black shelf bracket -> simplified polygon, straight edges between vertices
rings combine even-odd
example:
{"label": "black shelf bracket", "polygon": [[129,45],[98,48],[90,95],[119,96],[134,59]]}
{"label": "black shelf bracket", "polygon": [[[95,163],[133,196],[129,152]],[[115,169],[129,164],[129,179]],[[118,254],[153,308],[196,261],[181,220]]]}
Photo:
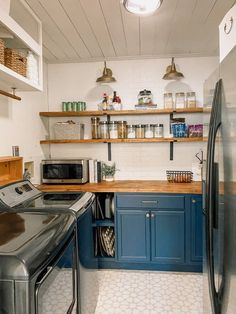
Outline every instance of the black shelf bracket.
{"label": "black shelf bracket", "polygon": [[[111,161],[112,159],[111,147],[111,143],[107,143],[108,153],[108,161]],[[107,115],[107,121],[109,124],[110,120],[111,122],[110,115]]]}
{"label": "black shelf bracket", "polygon": [[108,147],[108,161],[111,161],[112,160],[111,149],[111,143],[107,143]]}
{"label": "black shelf bracket", "polygon": [[173,159],[173,152],[174,146],[174,142],[170,142],[170,158],[171,162]]}

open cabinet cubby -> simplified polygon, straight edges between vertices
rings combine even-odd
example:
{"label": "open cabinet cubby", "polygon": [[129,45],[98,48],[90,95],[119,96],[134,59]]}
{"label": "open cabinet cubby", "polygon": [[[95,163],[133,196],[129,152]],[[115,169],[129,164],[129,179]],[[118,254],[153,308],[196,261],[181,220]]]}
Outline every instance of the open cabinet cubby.
{"label": "open cabinet cubby", "polygon": [[93,222],[92,227],[93,225],[94,249],[94,255],[99,258],[115,258],[115,230],[114,225],[115,227],[114,218],[114,193],[96,193],[96,208],[93,214]]}

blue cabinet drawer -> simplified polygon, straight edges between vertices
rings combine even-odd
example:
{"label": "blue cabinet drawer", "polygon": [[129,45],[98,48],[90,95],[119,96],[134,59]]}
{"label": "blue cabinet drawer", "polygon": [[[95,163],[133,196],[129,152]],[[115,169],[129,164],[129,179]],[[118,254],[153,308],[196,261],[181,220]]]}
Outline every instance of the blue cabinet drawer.
{"label": "blue cabinet drawer", "polygon": [[117,195],[116,193],[116,207],[119,208],[141,208],[150,209],[154,208],[163,209],[176,209],[176,210],[185,208],[185,196],[183,195],[166,195],[144,194],[122,194],[118,193]]}

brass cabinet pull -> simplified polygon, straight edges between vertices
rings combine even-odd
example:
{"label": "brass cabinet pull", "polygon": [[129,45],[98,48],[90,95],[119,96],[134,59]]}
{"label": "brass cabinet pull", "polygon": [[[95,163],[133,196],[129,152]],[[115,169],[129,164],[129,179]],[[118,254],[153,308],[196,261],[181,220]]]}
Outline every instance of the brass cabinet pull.
{"label": "brass cabinet pull", "polygon": [[193,198],[192,203],[196,203],[196,200],[194,199]]}

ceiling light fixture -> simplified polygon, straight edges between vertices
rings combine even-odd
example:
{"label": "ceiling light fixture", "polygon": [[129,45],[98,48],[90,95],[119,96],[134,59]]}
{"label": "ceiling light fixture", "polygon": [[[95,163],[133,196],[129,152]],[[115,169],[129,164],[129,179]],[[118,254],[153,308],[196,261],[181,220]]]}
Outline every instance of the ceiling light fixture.
{"label": "ceiling light fixture", "polygon": [[130,12],[131,13],[139,15],[148,15],[153,13],[161,6],[162,0],[123,0],[123,4],[126,10]]}
{"label": "ceiling light fixture", "polygon": [[174,57],[172,57],[172,61],[171,65],[168,66],[166,70],[166,74],[163,77],[164,80],[177,80],[182,78],[185,76],[182,73],[177,71],[176,68],[174,61]]}
{"label": "ceiling light fixture", "polygon": [[112,70],[106,67],[106,61],[104,61],[104,66],[103,75],[96,80],[96,82],[100,82],[100,83],[104,82],[102,83],[116,82],[116,80],[113,76],[112,78]]}

